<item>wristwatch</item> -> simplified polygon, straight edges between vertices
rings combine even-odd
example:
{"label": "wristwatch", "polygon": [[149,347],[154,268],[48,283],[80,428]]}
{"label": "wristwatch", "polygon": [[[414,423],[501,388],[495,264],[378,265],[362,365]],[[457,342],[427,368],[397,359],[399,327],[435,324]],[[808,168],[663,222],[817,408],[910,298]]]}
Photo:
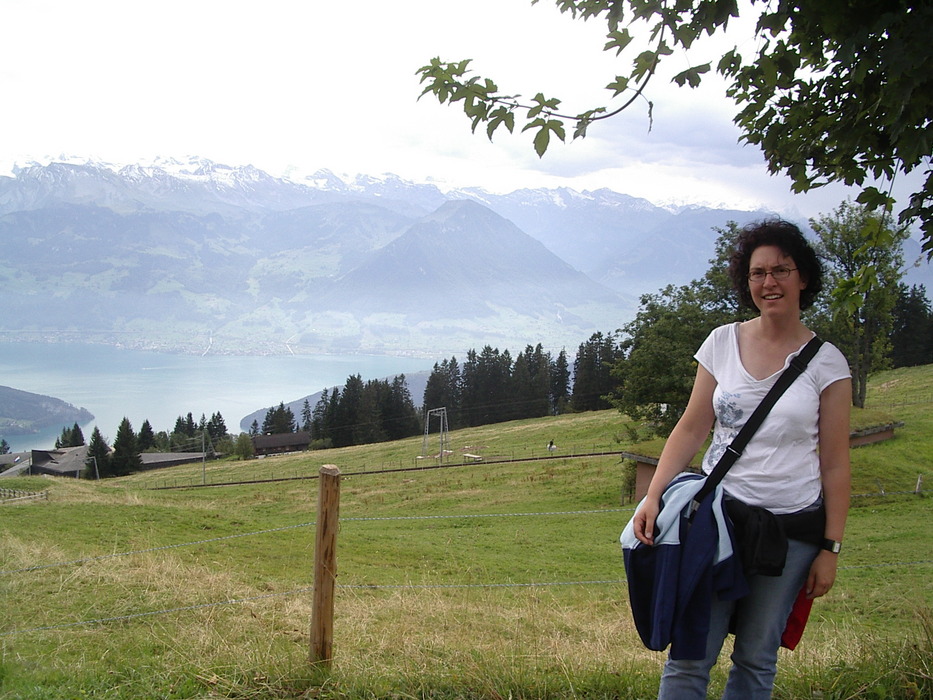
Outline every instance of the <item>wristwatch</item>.
{"label": "wristwatch", "polygon": [[826,550],[835,554],[838,554],[841,550],[842,542],[826,538],[822,542],[822,549]]}

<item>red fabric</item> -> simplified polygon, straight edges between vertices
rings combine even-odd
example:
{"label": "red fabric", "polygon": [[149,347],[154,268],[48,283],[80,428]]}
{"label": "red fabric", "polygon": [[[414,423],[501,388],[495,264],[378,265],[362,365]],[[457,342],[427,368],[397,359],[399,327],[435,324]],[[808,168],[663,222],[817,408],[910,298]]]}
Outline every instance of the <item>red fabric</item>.
{"label": "red fabric", "polygon": [[806,597],[806,584],[805,583],[798,594],[782,635],[781,646],[793,651],[798,644],[803,634],[813,604],[813,600]]}

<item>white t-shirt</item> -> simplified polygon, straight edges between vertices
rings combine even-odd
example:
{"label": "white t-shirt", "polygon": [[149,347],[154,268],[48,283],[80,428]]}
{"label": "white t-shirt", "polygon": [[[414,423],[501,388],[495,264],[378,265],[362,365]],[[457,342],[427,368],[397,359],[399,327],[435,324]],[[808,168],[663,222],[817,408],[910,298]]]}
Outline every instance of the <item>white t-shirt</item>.
{"label": "white t-shirt", "polygon": [[[846,359],[836,347],[829,343],[824,343],[803,373],[795,380],[770,411],[740,457],[726,474],[722,484],[728,494],[748,504],[764,507],[777,514],[795,512],[813,503],[821,493],[818,451],[818,429],[821,392],[832,383],[851,376]],[[712,400],[716,417],[712,442],[703,459],[703,472],[710,473],[726,449],[784,369],[762,380],[756,379],[747,372],[741,361],[738,342],[738,323],[718,327],[706,338],[694,357],[717,381]],[[802,346],[785,360],[784,368],[802,350]]]}

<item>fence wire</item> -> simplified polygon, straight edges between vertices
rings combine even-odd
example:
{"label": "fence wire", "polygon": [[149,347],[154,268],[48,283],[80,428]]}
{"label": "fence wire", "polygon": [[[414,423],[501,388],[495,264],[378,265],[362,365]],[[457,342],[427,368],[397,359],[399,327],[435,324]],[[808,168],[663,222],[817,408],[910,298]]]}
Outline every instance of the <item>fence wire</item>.
{"label": "fence wire", "polygon": [[[224,606],[243,604],[277,598],[283,598],[313,592],[313,587],[303,587],[287,591],[163,609],[102,618],[0,632],[0,638],[38,632],[63,630],[76,627],[103,624]],[[626,579],[607,579],[603,580],[577,581],[476,583],[467,584],[337,584],[337,589],[354,590],[417,590],[527,588],[583,586],[626,585]],[[840,571],[849,570],[933,565],[933,559],[912,561],[844,566],[838,567]]]}

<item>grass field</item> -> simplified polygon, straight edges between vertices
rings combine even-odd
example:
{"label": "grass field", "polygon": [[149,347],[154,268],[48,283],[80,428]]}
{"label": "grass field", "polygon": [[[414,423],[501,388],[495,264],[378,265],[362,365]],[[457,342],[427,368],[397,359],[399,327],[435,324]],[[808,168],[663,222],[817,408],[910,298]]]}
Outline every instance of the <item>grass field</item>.
{"label": "grass field", "polygon": [[[0,506],[0,698],[643,698],[654,697],[662,655],[643,649],[630,622],[618,537],[633,508],[623,497],[624,465],[617,456],[578,456],[621,449],[639,450],[619,413],[608,411],[489,426],[450,434],[456,462],[465,451],[493,459],[543,458],[550,439],[560,448],[554,459],[473,463],[441,469],[378,473],[380,468],[407,469],[421,464],[422,439],[241,462],[217,462],[99,482],[38,478],[4,480],[4,487],[49,491],[48,501]],[[816,605],[801,648],[782,654],[776,698],[933,698],[933,553],[930,457],[933,453],[933,366],[882,373],[870,385],[869,408],[904,423],[893,440],[852,451],[855,499],[836,588]],[[308,664],[314,530],[317,482],[313,477],[325,461],[343,471],[333,666],[329,671]],[[273,478],[282,481],[202,488],[157,489],[152,487]],[[912,494],[921,475],[926,481],[924,494]],[[713,683],[720,689],[726,669],[721,666]]]}

